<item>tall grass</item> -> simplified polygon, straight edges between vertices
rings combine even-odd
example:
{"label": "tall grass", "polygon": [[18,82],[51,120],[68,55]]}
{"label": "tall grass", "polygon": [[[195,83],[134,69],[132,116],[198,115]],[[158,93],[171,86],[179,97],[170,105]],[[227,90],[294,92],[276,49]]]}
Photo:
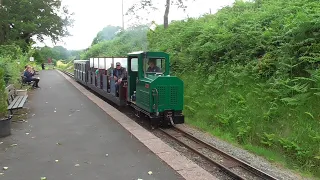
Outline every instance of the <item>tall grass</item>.
{"label": "tall grass", "polygon": [[[271,81],[262,81],[256,76],[245,71],[245,67],[238,65],[228,65],[218,67],[216,72],[207,77],[197,74],[184,73],[179,75],[184,81],[185,85],[185,104],[184,113],[186,117],[186,122],[202,129],[233,143],[241,145],[246,148],[259,154],[267,157],[267,159],[280,162],[292,168],[297,169],[306,173],[311,173],[320,178],[319,170],[320,164],[320,114],[318,110],[320,106],[320,96],[313,96],[307,99],[308,92],[298,94],[306,100],[290,99],[279,97],[278,91],[284,91],[293,87],[283,82],[277,82],[277,84]],[[319,72],[315,71],[313,76],[310,80],[318,78]]]}

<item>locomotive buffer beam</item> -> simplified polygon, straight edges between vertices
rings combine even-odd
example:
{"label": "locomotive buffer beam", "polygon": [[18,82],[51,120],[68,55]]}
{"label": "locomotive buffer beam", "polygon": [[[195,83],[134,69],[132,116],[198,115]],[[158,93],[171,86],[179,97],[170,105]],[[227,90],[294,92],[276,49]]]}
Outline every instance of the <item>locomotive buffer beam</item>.
{"label": "locomotive buffer beam", "polygon": [[173,114],[175,114],[171,111],[164,111],[164,118],[166,122],[170,122],[173,127],[175,125],[173,121]]}

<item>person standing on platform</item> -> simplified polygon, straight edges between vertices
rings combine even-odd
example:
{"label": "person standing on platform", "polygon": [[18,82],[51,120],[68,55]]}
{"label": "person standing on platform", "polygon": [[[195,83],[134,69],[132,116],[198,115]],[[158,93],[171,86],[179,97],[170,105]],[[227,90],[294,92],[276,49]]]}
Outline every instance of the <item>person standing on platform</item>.
{"label": "person standing on platform", "polygon": [[43,62],[41,65],[42,66],[42,70],[45,70],[45,66]]}

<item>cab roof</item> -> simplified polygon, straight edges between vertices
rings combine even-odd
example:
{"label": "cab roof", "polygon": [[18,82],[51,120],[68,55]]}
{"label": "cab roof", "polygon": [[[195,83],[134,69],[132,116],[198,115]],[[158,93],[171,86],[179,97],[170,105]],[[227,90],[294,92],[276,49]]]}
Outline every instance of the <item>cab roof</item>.
{"label": "cab roof", "polygon": [[128,56],[133,56],[144,55],[152,57],[168,57],[169,54],[164,52],[160,52],[144,51],[138,51],[134,52],[128,53]]}

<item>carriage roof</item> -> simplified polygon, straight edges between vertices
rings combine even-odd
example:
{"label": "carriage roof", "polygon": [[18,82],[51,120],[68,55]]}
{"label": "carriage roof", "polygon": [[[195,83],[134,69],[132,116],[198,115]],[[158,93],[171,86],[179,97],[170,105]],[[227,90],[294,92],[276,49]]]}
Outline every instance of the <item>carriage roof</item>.
{"label": "carriage roof", "polygon": [[80,64],[88,62],[90,60],[74,60],[74,63],[82,63]]}

